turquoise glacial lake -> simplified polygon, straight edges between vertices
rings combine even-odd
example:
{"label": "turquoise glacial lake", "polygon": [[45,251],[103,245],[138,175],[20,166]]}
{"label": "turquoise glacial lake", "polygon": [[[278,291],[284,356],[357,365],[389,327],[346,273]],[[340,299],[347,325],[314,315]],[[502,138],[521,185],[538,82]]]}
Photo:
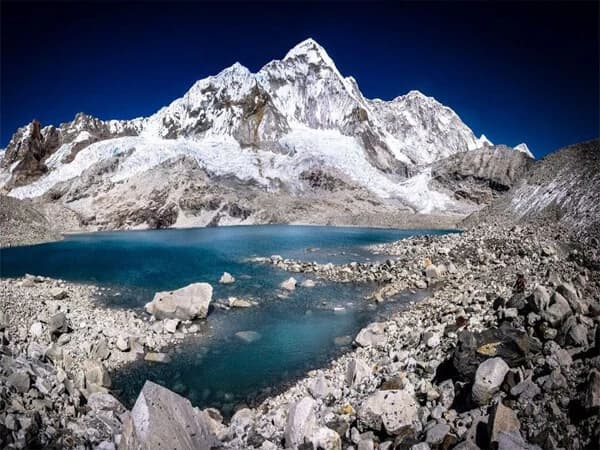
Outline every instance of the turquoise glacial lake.
{"label": "turquoise glacial lake", "polygon": [[[280,298],[279,284],[292,275],[300,282],[307,278],[301,274],[289,274],[271,266],[248,262],[251,257],[278,254],[285,258],[338,263],[373,260],[384,257],[371,254],[365,246],[406,238],[413,235],[448,233],[440,230],[405,230],[341,227],[266,225],[189,229],[110,232],[68,235],[63,241],[32,246],[1,249],[0,277],[15,277],[30,273],[97,285],[107,288],[98,300],[113,308],[138,308],[140,312],[156,291],[174,289],[196,282],[209,282],[214,286],[213,302],[233,296],[254,300],[258,304],[251,308],[226,310],[215,307],[201,327],[202,331],[167,351],[173,359],[167,364],[136,361],[113,375],[113,385],[122,400],[131,407],[146,378],[186,395],[198,407],[216,406],[229,415],[240,405],[250,405],[286,386],[313,369],[321,367],[350,348],[343,338],[353,337],[366,324],[387,316],[411,300],[420,300],[427,292],[400,295],[395,301],[377,305],[364,299],[376,286],[366,284],[318,282],[314,288],[299,287],[285,298]],[[258,340],[246,342],[235,335],[242,330],[258,333]],[[225,270],[237,278],[234,284],[222,285],[217,282]]]}

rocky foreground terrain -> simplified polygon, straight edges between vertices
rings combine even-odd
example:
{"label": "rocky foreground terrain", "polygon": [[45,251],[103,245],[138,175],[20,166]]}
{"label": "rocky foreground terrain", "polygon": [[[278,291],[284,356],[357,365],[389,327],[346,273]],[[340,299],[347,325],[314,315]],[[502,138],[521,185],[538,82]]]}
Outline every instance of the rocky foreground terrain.
{"label": "rocky foreground terrain", "polygon": [[[289,389],[254,408],[240,408],[227,423],[217,410],[196,410],[186,399],[153,383],[146,384],[131,412],[110,394],[110,371],[133,357],[163,361],[168,355],[155,352],[197,330],[190,322],[156,320],[142,312],[107,310],[93,299],[102,293],[95,288],[33,277],[2,281],[2,358],[0,364],[0,440],[5,448],[164,448],[218,448],[427,449],[432,448],[591,449],[600,446],[600,286],[598,241],[581,247],[564,228],[535,225],[501,227],[481,225],[462,234],[412,238],[373,249],[391,255],[385,263],[319,267],[308,263],[268,258],[261,262],[278,264],[284,270],[310,272],[336,281],[374,280],[380,285],[370,301],[392,301],[397,291],[434,286],[432,297],[401,311],[386,322],[370,324],[355,337],[355,350],[330,363],[329,367],[312,372]],[[171,294],[154,299],[163,303]]]}
{"label": "rocky foreground terrain", "polygon": [[0,195],[0,222],[2,229],[0,236],[0,247],[5,247],[50,241],[60,239],[60,234],[52,228],[46,216],[30,205],[30,202],[20,200],[3,195]]}
{"label": "rocky foreground terrain", "polygon": [[[200,331],[211,301],[212,288],[205,283],[194,284],[177,291],[158,293],[144,311],[107,310],[97,299],[107,293],[94,287],[29,276],[18,280],[0,279],[0,445],[5,448],[196,449],[411,449],[598,449],[600,445],[600,244],[598,237],[598,140],[564,149],[538,162],[518,178],[519,168],[508,161],[505,174],[492,169],[473,169],[472,159],[480,158],[479,168],[492,159],[504,160],[500,153],[480,156],[459,155],[435,170],[436,180],[457,196],[455,181],[464,177],[484,196],[499,196],[489,207],[465,221],[465,233],[431,237],[421,236],[372,248],[374,252],[389,255],[385,262],[337,265],[288,260],[275,256],[256,259],[256,264],[272,264],[292,275],[281,288],[295,289],[294,271],[339,282],[372,282],[376,286],[367,301],[386,302],[404,290],[432,288],[432,295],[421,303],[409,305],[384,322],[370,324],[354,337],[354,350],[331,362],[328,367],[310,372],[290,388],[254,407],[240,408],[228,421],[215,409],[198,410],[184,397],[148,381],[130,412],[113,396],[120,388],[111,384],[111,372],[132,359],[143,358],[154,363],[167,362],[177,343]],[[500,187],[509,189],[501,196],[488,190]],[[252,307],[230,300],[226,307]],[[232,282],[224,273],[222,282]]]}

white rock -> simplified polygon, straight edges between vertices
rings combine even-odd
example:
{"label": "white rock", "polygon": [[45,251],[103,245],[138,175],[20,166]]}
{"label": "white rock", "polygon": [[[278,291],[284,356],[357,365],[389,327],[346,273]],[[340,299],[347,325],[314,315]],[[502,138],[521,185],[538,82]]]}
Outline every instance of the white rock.
{"label": "white rock", "polygon": [[385,431],[391,435],[398,435],[408,431],[420,431],[421,425],[418,416],[418,405],[414,396],[406,390],[389,390],[385,391],[378,391],[371,395],[361,406],[358,413],[358,422],[364,428],[379,431]]}
{"label": "white rock", "polygon": [[291,406],[289,411],[285,431],[285,445],[290,448],[295,448],[304,443],[306,437],[310,437],[314,431],[316,424],[315,412],[316,406],[316,402],[312,398],[306,397]]}
{"label": "white rock", "polygon": [[369,377],[371,373],[371,369],[365,361],[359,358],[355,358],[349,362],[346,370],[346,374],[345,378],[346,382],[349,386],[355,386],[361,383],[365,379]]}
{"label": "white rock", "polygon": [[183,288],[169,292],[160,292],[156,293],[153,300],[145,306],[146,311],[160,320],[170,318],[176,318],[182,320],[191,320],[197,318],[205,318],[208,314],[209,305],[212,299],[212,286],[207,283],[194,283]]}
{"label": "white rock", "polygon": [[290,291],[295,290],[297,282],[297,281],[294,277],[290,277],[290,278],[282,282],[280,285],[281,288]]}
{"label": "white rock", "polygon": [[312,443],[315,449],[330,450],[341,450],[342,446],[341,439],[338,433],[331,429],[326,427],[320,427],[314,431],[308,440]]}
{"label": "white rock", "polygon": [[238,436],[242,436],[251,426],[254,422],[255,418],[254,412],[250,409],[246,408],[242,408],[235,413],[231,419],[230,424],[230,428],[233,433]]}
{"label": "white rock", "polygon": [[219,281],[219,283],[224,284],[230,284],[235,282],[235,278],[229,273],[228,272],[224,272],[221,277]]}
{"label": "white rock", "polygon": [[30,333],[34,338],[38,338],[42,336],[44,329],[44,325],[40,322],[34,322],[31,326],[29,331]]}
{"label": "white rock", "polygon": [[362,347],[373,346],[378,347],[384,347],[387,341],[387,337],[385,331],[385,323],[376,322],[370,324],[359,332],[355,339],[356,343]]}
{"label": "white rock", "polygon": [[302,287],[310,288],[315,287],[316,283],[313,280],[309,279],[305,279],[301,284]]}
{"label": "white rock", "polygon": [[333,388],[330,382],[322,375],[313,380],[309,385],[308,389],[311,395],[316,399],[320,399],[325,398],[331,394],[333,394]]}
{"label": "white rock", "polygon": [[232,308],[248,308],[253,306],[253,303],[249,301],[235,297],[229,297],[228,300],[228,306]]}
{"label": "white rock", "polygon": [[172,334],[175,333],[179,324],[179,319],[165,319],[163,323],[163,327],[165,331]]}
{"label": "white rock", "polygon": [[117,349],[124,352],[129,350],[130,349],[129,338],[121,335],[119,335],[116,341],[116,345]]}
{"label": "white rock", "polygon": [[217,444],[217,438],[212,434],[210,424],[206,423],[207,414],[203,414],[193,407],[189,401],[173,392],[147,380],[130,414],[124,422],[122,436],[119,448],[130,449],[155,449],[159,448],[188,449],[208,449]]}
{"label": "white rock", "polygon": [[500,388],[505,377],[509,370],[509,366],[499,357],[497,357],[488,359],[480,364],[476,371],[474,383],[472,389],[472,396],[474,401],[478,404],[482,405],[487,404],[492,397]]}
{"label": "white rock", "polygon": [[426,267],[425,272],[427,278],[436,278],[440,277],[440,272],[438,269],[434,264],[431,264]]}

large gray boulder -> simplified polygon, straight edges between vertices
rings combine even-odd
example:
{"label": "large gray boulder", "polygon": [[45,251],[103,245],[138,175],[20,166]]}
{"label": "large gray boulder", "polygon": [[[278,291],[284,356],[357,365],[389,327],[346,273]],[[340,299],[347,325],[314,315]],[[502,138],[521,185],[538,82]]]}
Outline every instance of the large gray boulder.
{"label": "large gray boulder", "polygon": [[312,444],[314,449],[333,450],[342,450],[342,442],[340,437],[338,433],[330,428],[325,427],[321,427],[316,429],[308,439]]}
{"label": "large gray boulder", "polygon": [[122,436],[119,448],[125,450],[136,450],[175,449],[180,450],[209,449],[217,444],[217,438],[211,433],[211,429],[205,415],[198,410],[193,408],[188,400],[167,389],[152,382],[147,381],[139,395],[129,417],[124,423]]}
{"label": "large gray boulder", "polygon": [[502,358],[497,357],[495,358],[491,358],[481,363],[477,369],[475,376],[475,380],[472,389],[472,395],[473,399],[477,404],[482,405],[487,404],[492,397],[500,388],[510,368]]}
{"label": "large gray boulder", "polygon": [[107,369],[101,361],[93,360],[86,360],[83,365],[85,375],[86,383],[107,388],[110,388],[111,384],[111,379]]}
{"label": "large gray boulder", "polygon": [[174,291],[156,293],[152,301],[146,304],[145,308],[148,313],[160,320],[165,319],[169,319],[192,320],[198,318],[206,318],[212,298],[212,294],[213,290],[211,285],[207,283],[195,283]]}
{"label": "large gray boulder", "polygon": [[378,391],[373,394],[363,403],[358,412],[358,423],[361,428],[379,431],[384,431],[391,435],[408,434],[415,433],[421,430],[421,425],[418,416],[418,404],[413,394],[406,390],[396,390]]}
{"label": "large gray boulder", "polygon": [[355,341],[359,346],[364,347],[372,346],[377,347],[384,347],[387,342],[387,338],[385,330],[385,323],[376,322],[370,324],[361,330],[356,337]]}
{"label": "large gray boulder", "polygon": [[285,430],[285,443],[287,448],[297,448],[304,443],[305,439],[310,437],[314,433],[316,425],[316,419],[315,415],[316,401],[309,397],[305,397],[293,405],[289,410]]}
{"label": "large gray boulder", "polygon": [[371,369],[367,363],[363,360],[359,358],[355,358],[350,361],[347,366],[345,379],[347,384],[350,386],[354,386],[358,385],[371,374]]}
{"label": "large gray boulder", "polygon": [[519,435],[520,433],[520,423],[515,412],[510,408],[505,406],[502,402],[499,402],[493,406],[488,422],[488,434],[490,438],[490,443],[497,443],[500,438],[501,433],[509,433]]}
{"label": "large gray boulder", "polygon": [[572,311],[566,299],[559,293],[555,292],[552,298],[552,303],[546,310],[542,312],[541,317],[549,323],[554,327],[556,327],[562,323],[566,318],[572,314]]}
{"label": "large gray boulder", "polygon": [[538,285],[534,290],[532,294],[529,299],[529,305],[531,309],[538,313],[546,310],[550,304],[550,295],[544,286]]}

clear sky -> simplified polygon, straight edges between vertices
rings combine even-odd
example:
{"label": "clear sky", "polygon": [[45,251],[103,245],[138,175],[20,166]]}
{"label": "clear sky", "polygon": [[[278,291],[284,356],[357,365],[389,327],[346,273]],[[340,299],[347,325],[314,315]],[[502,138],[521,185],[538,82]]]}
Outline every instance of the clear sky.
{"label": "clear sky", "polygon": [[255,72],[272,59],[282,58],[290,47],[311,36],[327,50],[343,75],[353,75],[366,97],[390,99],[416,88],[453,108],[477,135],[484,133],[494,142],[512,145],[525,141],[538,158],[562,146],[599,136],[599,83],[598,2],[448,3],[386,3],[382,2],[350,3],[238,3],[84,2],[38,3],[1,1],[1,148],[7,144],[14,130],[36,118],[46,125],[70,121],[79,110],[104,119],[123,119],[149,115],[183,94],[195,81],[215,73],[238,61]]}

